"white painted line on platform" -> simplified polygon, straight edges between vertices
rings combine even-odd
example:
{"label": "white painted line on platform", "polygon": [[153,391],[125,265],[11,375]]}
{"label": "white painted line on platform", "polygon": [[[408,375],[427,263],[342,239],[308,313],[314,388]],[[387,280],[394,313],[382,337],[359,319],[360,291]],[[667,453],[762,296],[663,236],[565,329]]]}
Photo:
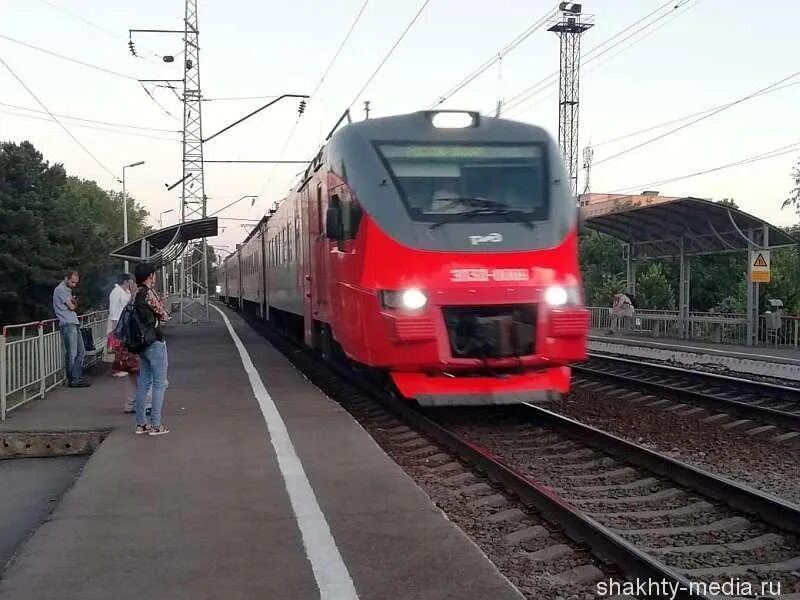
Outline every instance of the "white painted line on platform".
{"label": "white painted line on platform", "polygon": [[217,307],[212,305],[224,321],[237,349],[266,423],[293,511],[297,519],[307,557],[311,565],[320,594],[321,600],[359,600],[353,581],[333,538],[328,524],[293,445],[285,424],[274,402],[268,392],[243,343],[234,330],[227,316]]}

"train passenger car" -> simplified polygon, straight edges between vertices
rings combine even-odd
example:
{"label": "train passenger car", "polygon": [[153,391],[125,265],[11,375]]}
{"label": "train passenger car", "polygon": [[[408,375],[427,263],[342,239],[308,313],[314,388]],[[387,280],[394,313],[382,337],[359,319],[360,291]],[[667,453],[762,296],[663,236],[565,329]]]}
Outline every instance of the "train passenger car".
{"label": "train passenger car", "polygon": [[222,296],[228,304],[240,308],[240,300],[239,269],[239,258],[238,251],[224,258],[218,272],[218,277],[219,283],[222,289]]}
{"label": "train passenger car", "polygon": [[250,233],[246,240],[240,245],[237,251],[241,273],[241,308],[263,318],[265,312],[266,292],[264,284],[264,268],[263,264],[264,256],[263,246],[264,228],[263,219]]}
{"label": "train passenger car", "polygon": [[427,404],[513,403],[568,392],[570,382],[569,362],[585,359],[589,315],[584,305],[577,253],[577,211],[558,146],[542,128],[467,112],[430,111],[352,123],[335,132],[288,197],[261,223],[265,261],[263,313],[330,357],[339,355],[385,375],[402,396]]}

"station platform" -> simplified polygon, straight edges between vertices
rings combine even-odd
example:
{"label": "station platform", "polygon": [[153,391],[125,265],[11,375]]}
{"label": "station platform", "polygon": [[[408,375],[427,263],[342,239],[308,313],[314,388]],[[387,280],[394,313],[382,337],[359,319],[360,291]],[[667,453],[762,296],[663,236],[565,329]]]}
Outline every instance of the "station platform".
{"label": "station platform", "polygon": [[688,341],[637,335],[622,331],[609,335],[606,330],[590,329],[588,348],[590,352],[618,355],[645,360],[668,361],[691,367],[706,367],[723,369],[735,373],[771,377],[789,380],[800,381],[800,348],[748,346]]}
{"label": "station platform", "polygon": [[[521,599],[521,595],[474,544],[436,508],[428,497],[344,410],[305,379],[286,359],[233,313],[223,308],[210,323],[167,327],[170,370],[163,422],[172,432],[161,437],[135,436],[133,416],[121,413],[126,380],[95,373],[91,388],[62,388],[11,415],[0,427],[0,433],[93,430],[109,432],[51,514],[18,549],[0,579],[0,598],[12,600],[53,598],[81,600],[132,599],[313,599]],[[52,460],[22,458],[5,461],[23,465],[28,461]]]}

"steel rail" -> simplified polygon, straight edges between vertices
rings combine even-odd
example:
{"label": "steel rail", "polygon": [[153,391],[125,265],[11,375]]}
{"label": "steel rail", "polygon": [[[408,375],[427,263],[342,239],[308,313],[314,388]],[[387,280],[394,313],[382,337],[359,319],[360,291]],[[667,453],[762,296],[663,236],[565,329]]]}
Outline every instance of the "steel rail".
{"label": "steel rail", "polygon": [[[585,363],[571,367],[573,372],[623,382],[626,386],[643,388],[654,392],[670,394],[687,399],[697,405],[734,414],[790,430],[800,431],[800,414],[766,407],[744,401],[729,398],[703,390],[688,388],[682,385],[664,383],[638,377],[634,374],[624,374],[605,371]],[[670,366],[631,360],[607,355],[590,354],[590,357],[620,363],[629,363],[632,367],[645,371],[663,371],[686,379],[688,385],[702,384],[712,387],[726,385],[748,394],[757,394],[763,397],[764,392],[782,394],[774,400],[795,401],[800,410],[800,391],[791,387],[693,370],[685,370]]]}
{"label": "steel rail", "polygon": [[[441,425],[406,401],[394,397],[343,365],[322,361],[317,354],[283,333],[250,315],[238,312],[255,329],[260,332],[310,380],[335,397],[337,393],[331,389],[330,381],[324,382],[327,370],[344,379],[370,400],[379,402],[397,417],[452,451],[465,461],[518,496],[522,502],[536,509],[543,517],[562,529],[572,540],[588,546],[597,556],[620,567],[628,577],[661,582],[666,581],[672,583],[678,591],[676,596],[666,594],[662,597],[684,600],[711,600],[709,596],[693,593],[689,580],[587,515],[561,498],[549,487],[525,477],[481,446],[471,443]],[[308,359],[311,367],[298,361],[300,355]]]}

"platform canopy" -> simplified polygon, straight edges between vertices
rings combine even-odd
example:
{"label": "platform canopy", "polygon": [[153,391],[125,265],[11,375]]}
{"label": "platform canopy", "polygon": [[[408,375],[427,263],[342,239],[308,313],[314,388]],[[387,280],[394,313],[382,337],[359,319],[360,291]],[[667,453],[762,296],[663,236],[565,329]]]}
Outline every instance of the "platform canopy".
{"label": "platform canopy", "polygon": [[157,268],[169,264],[179,257],[185,249],[190,241],[203,238],[214,237],[218,234],[218,217],[209,217],[176,224],[157,231],[152,232],[113,251],[110,256],[132,262],[149,262]]}
{"label": "platform canopy", "polygon": [[632,256],[637,259],[676,257],[682,255],[691,256],[746,250],[754,246],[752,232],[758,232],[760,241],[764,232],[768,232],[768,248],[794,245],[799,242],[781,229],[755,216],[723,204],[693,197],[678,198],[644,194],[639,195],[588,194],[581,197],[581,213],[587,227],[615,237],[630,245]]}

